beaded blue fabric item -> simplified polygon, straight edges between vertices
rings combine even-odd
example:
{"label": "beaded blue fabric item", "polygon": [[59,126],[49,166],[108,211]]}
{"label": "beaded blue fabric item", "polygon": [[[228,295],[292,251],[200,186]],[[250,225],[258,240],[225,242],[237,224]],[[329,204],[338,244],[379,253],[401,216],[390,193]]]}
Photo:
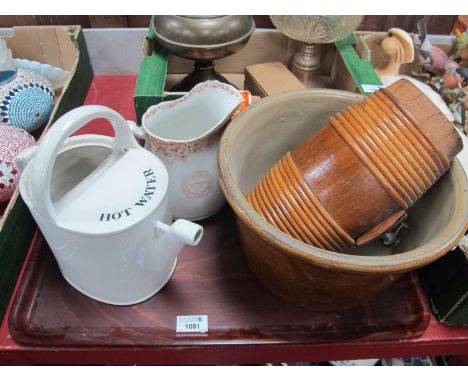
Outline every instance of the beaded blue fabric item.
{"label": "beaded blue fabric item", "polygon": [[37,72],[19,68],[15,75],[7,79],[0,83],[0,122],[7,123],[21,128],[29,132],[31,132],[46,124],[54,108],[54,92],[52,86],[48,80]]}
{"label": "beaded blue fabric item", "polygon": [[12,79],[13,79],[12,77],[16,75],[16,71],[10,70],[0,71],[0,84],[5,81]]}

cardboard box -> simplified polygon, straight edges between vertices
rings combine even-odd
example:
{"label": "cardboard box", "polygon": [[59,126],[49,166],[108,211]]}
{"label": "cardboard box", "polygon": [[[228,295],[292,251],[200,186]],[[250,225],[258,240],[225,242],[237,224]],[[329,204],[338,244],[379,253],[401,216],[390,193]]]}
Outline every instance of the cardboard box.
{"label": "cardboard box", "polygon": [[[168,90],[193,70],[193,61],[180,58],[168,53],[155,42],[153,28],[149,28],[148,33],[142,44],[142,56],[135,90],[134,101],[138,124],[141,123],[141,118],[149,106],[181,97],[184,93],[173,93]],[[279,62],[287,67],[293,56],[301,47],[301,43],[287,37],[276,29],[256,29],[243,49],[232,55],[215,61],[215,69],[228,79],[232,83],[240,89],[244,89],[245,67],[248,66],[275,62]],[[320,75],[329,82],[334,83],[336,74],[340,73],[336,67],[338,56],[342,55],[334,44],[322,44],[320,47],[321,53]],[[340,79],[339,89],[349,90],[353,91],[357,89],[350,75],[348,83]],[[342,69],[348,70],[345,64]],[[359,65],[353,66],[359,68]]]}
{"label": "cardboard box", "polygon": [[273,63],[268,63],[246,66],[245,71],[244,89],[249,90],[252,95],[263,97],[288,90],[299,89],[305,88],[303,84],[289,70],[285,65],[280,62],[275,62]]}
{"label": "cardboard box", "polygon": [[[163,101],[179,98],[184,93],[173,93],[168,90],[193,69],[193,61],[180,58],[168,53],[158,45],[154,38],[153,29],[149,28],[148,33],[142,44],[142,56],[135,90],[134,101],[137,118],[137,122],[141,124],[141,118],[148,107]],[[244,71],[246,66],[268,63],[279,62],[287,67],[291,61],[294,54],[300,49],[301,43],[288,38],[276,29],[256,29],[243,49],[230,56],[215,61],[215,69],[241,90],[243,89],[245,77]],[[344,41],[340,44],[322,44],[319,48],[321,52],[321,63],[320,74],[325,81],[333,83],[335,88],[352,91],[363,91],[362,87],[356,86],[356,81],[366,84],[381,84],[369,62],[358,57],[354,49],[355,40],[351,38]],[[366,76],[359,76],[364,69]]]}
{"label": "cardboard box", "polygon": [[[57,118],[70,110],[81,105],[85,98],[93,77],[93,73],[82,30],[80,26],[50,26],[38,27],[14,27],[12,35],[4,36],[14,58],[22,58],[50,64],[68,70],[71,74],[63,88],[56,93],[55,107],[48,123],[42,130],[34,133],[37,140]],[[4,314],[33,235],[36,225],[17,189],[15,193],[9,202],[1,205],[0,216],[0,322]]]}

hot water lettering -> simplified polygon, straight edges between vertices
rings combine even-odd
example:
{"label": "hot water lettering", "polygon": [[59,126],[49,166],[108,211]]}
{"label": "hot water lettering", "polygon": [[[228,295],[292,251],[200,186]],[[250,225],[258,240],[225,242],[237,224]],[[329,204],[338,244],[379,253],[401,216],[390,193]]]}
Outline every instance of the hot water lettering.
{"label": "hot water lettering", "polygon": [[[152,169],[142,171],[146,181],[146,187],[144,192],[137,202],[134,203],[134,206],[140,207],[144,207],[152,198],[156,189],[156,178],[154,173]],[[109,221],[118,220],[123,217],[129,216],[131,215],[132,207],[127,208],[122,210],[109,213],[101,213],[99,221]]]}
{"label": "hot water lettering", "polygon": [[137,206],[144,206],[152,197],[156,188],[155,186],[156,184],[156,179],[154,174],[152,170],[151,169],[143,172],[145,176],[146,180],[146,187],[145,192],[139,200],[139,201],[134,204]]}

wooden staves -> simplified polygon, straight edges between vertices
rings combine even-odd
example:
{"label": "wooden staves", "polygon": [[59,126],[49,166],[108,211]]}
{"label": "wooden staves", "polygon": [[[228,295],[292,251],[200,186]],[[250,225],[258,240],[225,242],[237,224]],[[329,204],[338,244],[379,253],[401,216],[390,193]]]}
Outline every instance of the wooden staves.
{"label": "wooden staves", "polygon": [[416,87],[409,81],[403,79],[371,95],[331,117],[328,124],[278,161],[256,185],[248,195],[248,199],[254,209],[268,221],[282,231],[297,239],[314,246],[334,251],[343,251],[346,247],[363,245],[375,239],[390,229],[406,215],[406,211],[450,168],[450,162],[462,148],[462,142],[454,127],[437,107]]}

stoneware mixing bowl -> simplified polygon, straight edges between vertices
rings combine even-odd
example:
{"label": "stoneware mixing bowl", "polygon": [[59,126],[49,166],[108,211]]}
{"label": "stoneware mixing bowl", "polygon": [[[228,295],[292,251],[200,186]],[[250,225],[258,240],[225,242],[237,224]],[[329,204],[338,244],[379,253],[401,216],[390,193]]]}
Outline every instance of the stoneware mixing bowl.
{"label": "stoneware mixing bowl", "polygon": [[254,210],[246,199],[246,195],[259,180],[286,152],[293,149],[328,122],[329,118],[346,107],[360,100],[361,96],[343,91],[323,89],[306,89],[285,92],[260,100],[242,113],[229,125],[221,140],[218,152],[218,168],[221,185],[228,201],[236,214],[240,236],[250,268],[266,288],[281,298],[294,304],[314,310],[343,310],[359,304],[374,296],[407,272],[430,263],[442,256],[456,245],[468,227],[468,183],[462,167],[456,158],[453,162],[451,168],[408,212],[407,224],[410,228],[404,232],[399,243],[395,247],[387,248],[376,242],[342,253],[325,250],[306,244],[293,238],[271,225]]}

